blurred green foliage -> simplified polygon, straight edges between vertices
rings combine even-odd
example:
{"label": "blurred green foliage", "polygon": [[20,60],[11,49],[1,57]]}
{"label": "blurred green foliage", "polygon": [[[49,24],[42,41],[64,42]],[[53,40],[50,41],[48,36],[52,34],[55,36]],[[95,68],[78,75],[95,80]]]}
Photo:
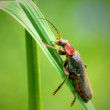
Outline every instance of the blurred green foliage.
{"label": "blurred green foliage", "polygon": [[[109,100],[110,94],[110,87],[109,83],[110,83],[109,77],[110,57],[110,14],[109,1],[104,0],[100,0],[86,1],[88,0],[81,1],[71,0],[67,1],[61,0],[53,0],[55,1],[47,0],[41,0],[37,2],[39,7],[44,16],[52,22],[58,29],[60,33],[63,38],[69,40],[81,55],[87,67],[88,76],[93,90],[93,97],[92,101],[94,105],[97,110],[109,110],[110,108]],[[0,10],[0,110],[27,110],[28,99],[27,86],[26,60],[25,40],[23,27],[15,20],[10,16],[4,12]],[[72,109],[78,110],[82,110],[76,100],[74,107],[70,107],[70,104],[73,99],[73,96],[67,87],[64,85],[60,91],[54,96],[52,96],[52,93],[56,88],[61,81],[62,81],[56,70],[52,66],[42,51],[40,49],[40,62],[42,97],[43,104],[44,110],[74,110]],[[57,36],[56,32],[52,29],[56,36]]]}

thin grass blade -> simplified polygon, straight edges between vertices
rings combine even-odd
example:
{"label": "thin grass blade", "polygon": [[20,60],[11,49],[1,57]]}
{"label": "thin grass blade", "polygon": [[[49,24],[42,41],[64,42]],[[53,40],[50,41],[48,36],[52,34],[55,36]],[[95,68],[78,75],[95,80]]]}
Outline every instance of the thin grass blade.
{"label": "thin grass blade", "polygon": [[[55,41],[55,38],[46,21],[44,20],[38,19],[40,18],[44,18],[44,17],[38,8],[32,1],[28,0],[19,0],[16,2],[0,2],[0,8],[11,15],[12,16],[27,30],[39,45],[42,49],[43,51],[46,55],[49,60],[58,72],[60,76],[64,79],[65,77],[65,75],[62,69],[62,67],[64,59],[59,56],[56,50],[54,50],[47,48],[42,44],[41,40],[42,38],[44,42],[50,45],[54,46],[51,41]],[[84,110],[95,110],[93,105],[92,104],[90,100],[89,103],[85,104],[81,99],[78,95],[78,97],[77,99],[81,106]],[[74,88],[70,80],[68,80],[67,83],[67,85],[73,94],[74,94]]]}

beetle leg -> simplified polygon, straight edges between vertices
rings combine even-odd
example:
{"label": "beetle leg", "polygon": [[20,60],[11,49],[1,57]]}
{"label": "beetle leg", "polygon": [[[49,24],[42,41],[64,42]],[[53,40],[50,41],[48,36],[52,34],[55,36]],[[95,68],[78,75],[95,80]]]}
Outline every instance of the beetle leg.
{"label": "beetle leg", "polygon": [[62,49],[59,49],[47,44],[42,41],[44,40],[41,39],[43,44],[47,47],[50,48],[52,48],[56,50],[63,51]]}
{"label": "beetle leg", "polygon": [[77,94],[76,89],[74,93],[74,98],[71,104],[71,107],[73,105],[76,100]]}
{"label": "beetle leg", "polygon": [[67,67],[63,67],[64,72],[68,77],[69,75],[69,73],[67,69],[65,68]]}
{"label": "beetle leg", "polygon": [[60,46],[59,49],[58,54],[61,55],[65,55],[66,54],[65,50],[62,50]]}
{"label": "beetle leg", "polygon": [[63,69],[65,74],[68,76],[69,76],[69,73],[66,67],[68,63],[67,59],[66,59],[63,65]]}
{"label": "beetle leg", "polygon": [[60,50],[56,48],[45,43],[44,43],[42,39],[41,39],[43,44],[47,47],[50,48],[52,48],[56,50]]}
{"label": "beetle leg", "polygon": [[68,78],[68,75],[64,80],[57,88],[53,93],[54,96],[57,92],[62,86]]}
{"label": "beetle leg", "polygon": [[57,92],[62,86],[69,77],[69,73],[67,69],[66,70],[67,63],[67,59],[66,59],[63,66],[65,66],[63,68],[65,73],[67,76],[64,80],[57,88],[53,93],[54,96]]}

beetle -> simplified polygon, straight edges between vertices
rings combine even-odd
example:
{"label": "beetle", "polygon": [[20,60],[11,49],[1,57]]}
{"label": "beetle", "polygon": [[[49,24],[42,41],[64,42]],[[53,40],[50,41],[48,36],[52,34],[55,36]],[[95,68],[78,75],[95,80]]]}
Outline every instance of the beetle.
{"label": "beetle", "polygon": [[49,20],[42,18],[43,19],[47,21],[47,22],[51,24],[56,31],[58,35],[58,37],[56,41],[54,42],[58,47],[59,45],[59,49],[56,48],[52,46],[47,44],[42,41],[45,46],[49,48],[52,48],[58,50],[58,54],[61,55],[66,55],[66,59],[63,65],[63,69],[66,76],[67,76],[64,80],[53,93],[54,96],[57,92],[62,86],[68,78],[73,81],[72,82],[72,83],[75,89],[74,96],[74,98],[71,104],[71,106],[73,105],[76,99],[77,95],[77,93],[78,93],[82,100],[86,103],[92,98],[92,90],[90,84],[88,80],[86,69],[86,65],[84,64],[80,55],[76,50],[71,44],[68,40],[63,40],[60,35],[57,29]]}

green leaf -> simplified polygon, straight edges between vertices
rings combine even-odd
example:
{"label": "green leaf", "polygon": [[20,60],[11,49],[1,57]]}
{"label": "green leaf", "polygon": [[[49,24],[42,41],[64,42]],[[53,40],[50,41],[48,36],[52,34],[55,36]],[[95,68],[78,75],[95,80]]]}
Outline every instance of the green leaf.
{"label": "green leaf", "polygon": [[[46,55],[49,60],[58,72],[60,76],[64,79],[65,77],[65,75],[63,71],[62,67],[64,60],[64,59],[59,56],[56,50],[51,49],[47,48],[42,44],[41,40],[42,38],[44,42],[50,45],[54,46],[51,41],[55,41],[55,38],[46,21],[38,18],[44,18],[44,17],[38,8],[32,1],[28,0],[18,0],[15,2],[0,2],[0,9],[1,9],[8,13],[12,16],[26,29],[39,45],[42,49],[43,51]],[[79,94],[77,98],[77,99],[81,106],[84,110],[94,110],[94,106],[92,104],[90,100],[86,105],[79,96]],[[74,88],[70,80],[68,79],[67,83],[66,83],[69,88],[74,95]]]}

